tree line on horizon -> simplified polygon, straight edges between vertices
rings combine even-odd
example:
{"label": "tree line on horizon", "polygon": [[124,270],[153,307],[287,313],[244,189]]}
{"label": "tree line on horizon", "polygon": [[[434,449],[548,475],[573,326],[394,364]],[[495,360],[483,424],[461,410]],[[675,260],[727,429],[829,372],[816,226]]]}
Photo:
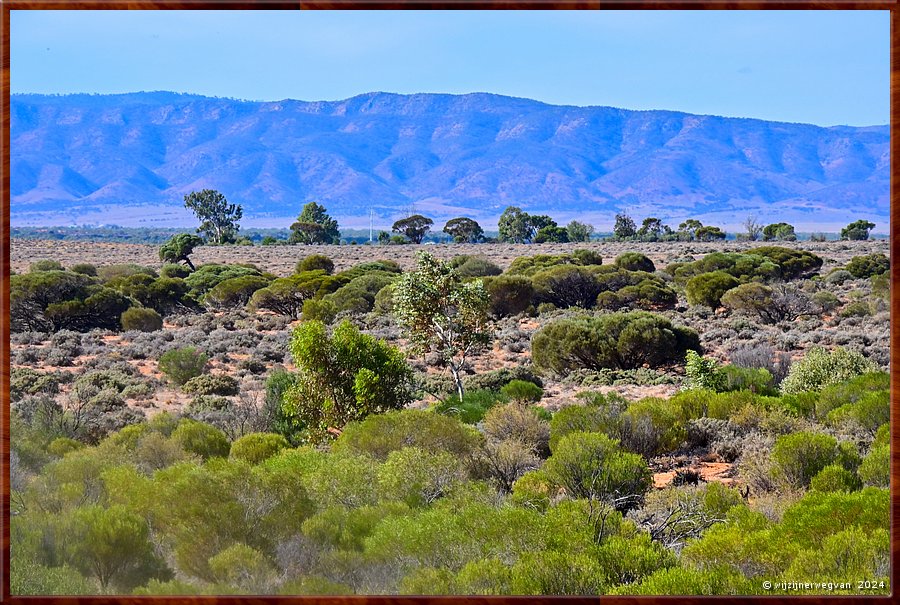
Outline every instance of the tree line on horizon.
{"label": "tree line on horizon", "polygon": [[[448,220],[441,231],[458,243],[554,243],[587,242],[596,236],[593,225],[574,220],[562,227],[548,215],[530,214],[515,206],[508,206],[498,219],[498,234],[496,238],[488,237],[479,223],[472,218],[461,216]],[[216,190],[205,189],[185,196],[185,207],[192,211],[201,223],[196,232],[202,235],[178,234],[165,243],[160,252],[161,258],[174,263],[185,259],[191,248],[204,244],[254,244],[248,237],[238,237],[242,208],[239,204],[229,204],[224,195]],[[615,215],[614,231],[604,240],[645,242],[686,241],[716,242],[726,239],[727,233],[719,226],[704,225],[698,219],[688,218],[673,229],[657,217],[645,217],[639,228],[634,219],[625,212]],[[270,235],[262,238],[261,245],[296,244],[341,244],[341,234],[337,220],[331,217],[324,206],[316,202],[307,202],[291,228],[287,241]],[[411,214],[394,222],[390,233],[382,230],[377,237],[378,244],[421,244],[434,225],[434,220],[421,214]],[[793,241],[797,239],[794,226],[785,222],[763,225],[751,214],[743,223],[744,231],[736,234],[737,239],[747,241]],[[875,224],[866,220],[856,220],[841,230],[841,240],[867,240]],[[825,234],[813,234],[812,240],[825,241]]]}

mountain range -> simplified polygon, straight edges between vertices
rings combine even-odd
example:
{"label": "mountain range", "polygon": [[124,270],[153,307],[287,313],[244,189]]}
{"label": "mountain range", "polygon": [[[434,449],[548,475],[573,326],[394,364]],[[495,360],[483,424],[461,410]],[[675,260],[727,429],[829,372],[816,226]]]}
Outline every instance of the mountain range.
{"label": "mountain range", "polygon": [[549,214],[561,224],[575,218],[607,229],[619,211],[636,219],[654,215],[675,226],[687,217],[734,229],[750,214],[765,222],[791,221],[800,230],[835,230],[862,217],[887,230],[889,213],[889,126],[821,126],[673,112],[551,105],[532,100],[481,93],[459,95],[370,93],[339,101],[294,101],[260,102],[164,92],[143,92],[111,95],[58,95],[16,94],[11,96],[11,220],[13,225],[114,224],[125,226],[191,226],[197,222],[183,206],[184,194],[205,188],[216,189],[244,208],[244,226],[288,226],[306,202],[319,201],[344,227],[368,227],[371,212],[377,228],[389,228],[393,221],[414,212],[432,217],[438,226],[454,216],[470,216],[492,230],[502,209],[512,204],[530,213]]}

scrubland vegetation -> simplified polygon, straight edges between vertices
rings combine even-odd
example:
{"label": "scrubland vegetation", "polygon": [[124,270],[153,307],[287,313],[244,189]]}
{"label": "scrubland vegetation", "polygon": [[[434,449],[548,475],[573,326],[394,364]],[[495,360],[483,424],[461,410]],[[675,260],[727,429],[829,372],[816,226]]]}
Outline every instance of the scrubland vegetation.
{"label": "scrubland vegetation", "polygon": [[[154,262],[59,262],[47,247],[11,278],[12,594],[640,594],[890,594],[889,499],[888,263],[885,243],[862,241],[770,244],[681,242],[426,246],[413,264],[411,246],[270,246],[277,263],[214,262],[215,254],[234,260],[253,247],[201,247],[194,239],[171,239]],[[295,228],[299,242],[319,235],[302,216]],[[820,583],[811,589],[784,588],[782,583]],[[345,255],[362,249],[354,263]]]}

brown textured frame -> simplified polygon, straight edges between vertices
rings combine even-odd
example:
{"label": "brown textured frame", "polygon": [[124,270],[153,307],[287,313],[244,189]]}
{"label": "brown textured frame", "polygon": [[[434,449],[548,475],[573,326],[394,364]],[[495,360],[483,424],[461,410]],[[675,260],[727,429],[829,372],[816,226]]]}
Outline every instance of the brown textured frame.
{"label": "brown textured frame", "polygon": [[[841,601],[848,603],[895,603],[900,555],[900,527],[896,522],[900,506],[897,487],[900,476],[900,437],[896,425],[900,412],[900,372],[892,363],[890,380],[891,388],[891,574],[892,596],[815,596],[689,597],[655,596],[566,597],[562,596],[516,597],[443,596],[425,597],[365,596],[313,597],[138,597],[130,596],[42,597],[10,596],[9,463],[10,442],[9,425],[10,336],[9,303],[10,241],[10,10],[60,10],[64,9],[125,10],[230,9],[302,9],[306,10],[341,9],[603,9],[716,10],[733,9],[756,10],[819,9],[840,10],[890,10],[890,79],[891,181],[890,252],[893,259],[900,257],[900,189],[897,158],[900,153],[900,139],[896,136],[900,113],[900,0],[585,0],[440,0],[317,0],[307,1],[285,0],[0,0],[0,100],[2,104],[0,186],[0,341],[0,481],[0,520],[2,524],[2,549],[0,553],[0,602],[44,604],[108,603],[175,605],[179,603],[240,603],[299,602],[313,604],[333,603],[350,605],[437,604],[462,603],[474,605],[517,605],[532,601],[573,605],[587,605],[598,601],[613,604],[655,603],[697,605],[717,601],[732,603],[777,603],[796,600],[811,604]],[[900,263],[891,263],[891,359],[896,362],[894,351],[900,351],[900,292],[894,287],[900,279]]]}

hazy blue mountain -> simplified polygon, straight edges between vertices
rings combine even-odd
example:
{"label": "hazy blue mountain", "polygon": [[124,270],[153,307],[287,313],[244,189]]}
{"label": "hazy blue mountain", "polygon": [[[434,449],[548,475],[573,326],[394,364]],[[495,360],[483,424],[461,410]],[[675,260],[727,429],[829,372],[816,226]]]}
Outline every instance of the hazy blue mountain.
{"label": "hazy blue mountain", "polygon": [[377,226],[387,225],[411,208],[440,220],[465,215],[484,221],[489,229],[505,206],[516,205],[529,212],[550,214],[562,222],[577,218],[608,226],[616,212],[626,210],[637,220],[652,214],[675,224],[689,215],[713,224],[736,226],[751,212],[764,221],[786,220],[806,229],[834,230],[860,217],[886,228],[889,211],[889,126],[831,127],[705,116],[666,111],[635,111],[605,107],[552,106],[531,100],[480,93],[462,95],[370,93],[335,102],[254,102],[161,92],[114,95],[13,95],[11,99],[11,187],[13,224],[115,223],[125,225],[195,223],[183,206],[183,196],[193,190],[213,187],[244,207],[245,225],[284,225],[298,214],[305,201],[318,200],[346,226],[367,226],[370,208],[378,214]]}

